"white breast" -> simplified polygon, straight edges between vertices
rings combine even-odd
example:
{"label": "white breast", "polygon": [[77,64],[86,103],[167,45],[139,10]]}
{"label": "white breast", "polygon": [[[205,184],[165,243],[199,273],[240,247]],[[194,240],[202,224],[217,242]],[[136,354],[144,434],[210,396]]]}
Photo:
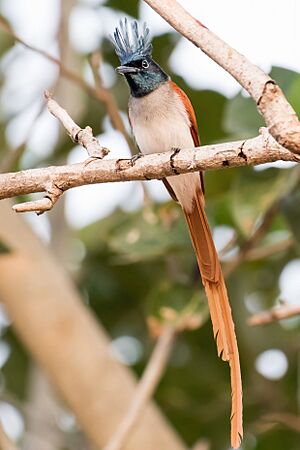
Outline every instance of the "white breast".
{"label": "white breast", "polygon": [[[139,98],[131,97],[129,103],[129,115],[133,132],[138,146],[141,152],[145,154],[169,151],[173,148],[188,148],[195,147],[190,130],[190,120],[183,104],[179,96],[170,86],[168,81],[148,95]],[[194,174],[180,175],[167,178],[178,199],[182,206],[189,210],[192,208],[192,201],[196,187],[199,186],[199,174],[193,173]]]}

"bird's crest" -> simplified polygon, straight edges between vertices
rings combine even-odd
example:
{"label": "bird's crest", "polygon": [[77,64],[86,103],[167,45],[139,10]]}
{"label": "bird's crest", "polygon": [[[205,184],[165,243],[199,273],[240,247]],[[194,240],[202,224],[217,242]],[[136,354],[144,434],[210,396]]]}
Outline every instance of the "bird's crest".
{"label": "bird's crest", "polygon": [[115,51],[120,60],[121,64],[127,64],[132,61],[140,59],[147,56],[151,56],[152,51],[152,47],[149,28],[144,22],[142,30],[140,33],[138,22],[136,21],[128,22],[127,17],[124,20],[120,20],[119,27],[115,28],[114,34],[110,38],[115,47]]}

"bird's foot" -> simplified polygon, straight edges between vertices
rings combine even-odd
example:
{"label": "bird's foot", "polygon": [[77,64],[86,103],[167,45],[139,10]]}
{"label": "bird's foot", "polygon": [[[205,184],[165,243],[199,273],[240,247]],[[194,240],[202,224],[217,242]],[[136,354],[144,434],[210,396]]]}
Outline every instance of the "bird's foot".
{"label": "bird's foot", "polygon": [[179,173],[175,166],[175,162],[174,160],[175,156],[179,153],[181,149],[173,147],[172,150],[171,148],[172,153],[170,157],[170,164],[172,169],[174,173],[174,174],[178,175]]}
{"label": "bird's foot", "polygon": [[131,157],[131,161],[133,167],[134,166],[137,160],[141,158],[144,155],[140,152],[136,154]]}

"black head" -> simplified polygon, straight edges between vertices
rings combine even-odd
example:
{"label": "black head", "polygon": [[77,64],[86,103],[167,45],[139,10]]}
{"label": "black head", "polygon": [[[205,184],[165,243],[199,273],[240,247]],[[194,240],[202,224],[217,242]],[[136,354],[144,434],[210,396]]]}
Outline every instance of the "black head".
{"label": "black head", "polygon": [[139,29],[138,23],[134,21],[129,24],[126,17],[115,30],[111,39],[115,47],[116,52],[122,65],[116,69],[119,73],[125,76],[130,88],[132,96],[140,97],[148,94],[154,90],[162,83],[167,81],[169,77],[151,57],[152,47],[150,36],[150,31],[145,23],[141,32]]}
{"label": "black head", "polygon": [[131,91],[131,94],[135,97],[141,97],[148,94],[157,88],[162,83],[166,82],[169,78],[169,77],[161,68],[150,56],[146,56],[145,58],[139,59],[118,67],[116,69],[117,72],[125,76]]}

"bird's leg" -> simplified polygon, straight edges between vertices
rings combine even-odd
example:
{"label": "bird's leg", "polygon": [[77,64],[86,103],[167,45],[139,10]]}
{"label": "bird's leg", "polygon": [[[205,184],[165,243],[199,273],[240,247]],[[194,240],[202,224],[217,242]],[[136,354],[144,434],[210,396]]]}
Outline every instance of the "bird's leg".
{"label": "bird's leg", "polygon": [[131,157],[131,162],[133,167],[134,165],[138,159],[139,159],[144,156],[143,155],[139,150],[139,152]]}

